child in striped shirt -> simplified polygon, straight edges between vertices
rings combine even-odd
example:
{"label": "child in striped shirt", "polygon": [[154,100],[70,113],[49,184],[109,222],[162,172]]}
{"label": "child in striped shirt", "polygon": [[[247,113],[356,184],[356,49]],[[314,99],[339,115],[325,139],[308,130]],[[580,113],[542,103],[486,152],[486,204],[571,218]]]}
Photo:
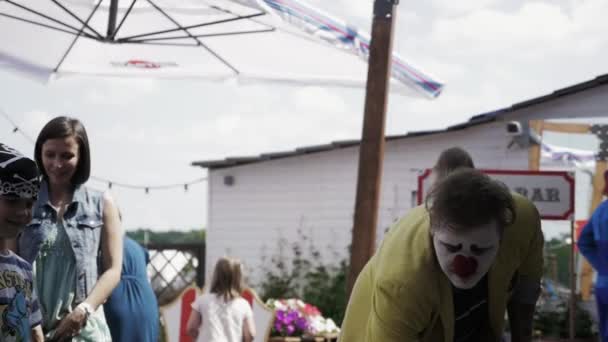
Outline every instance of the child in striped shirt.
{"label": "child in striped shirt", "polygon": [[0,143],[0,341],[15,342],[43,341],[43,334],[41,326],[42,317],[38,301],[33,286],[33,273],[31,265],[11,251],[9,247],[19,233],[32,220],[32,207],[38,194],[39,186],[39,172],[34,161],[22,155],[12,148]]}

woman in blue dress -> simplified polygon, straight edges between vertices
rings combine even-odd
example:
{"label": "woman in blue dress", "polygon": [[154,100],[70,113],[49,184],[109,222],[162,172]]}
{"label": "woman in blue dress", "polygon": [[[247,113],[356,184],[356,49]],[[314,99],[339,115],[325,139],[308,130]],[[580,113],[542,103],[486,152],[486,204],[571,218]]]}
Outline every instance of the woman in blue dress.
{"label": "woman in blue dress", "polygon": [[[597,277],[594,290],[599,318],[600,341],[604,342],[608,342],[608,200],[604,200],[594,211],[590,219],[583,228],[577,243],[580,252],[597,272]],[[608,171],[605,171],[604,176],[606,186],[603,191],[603,195],[608,195]]]}
{"label": "woman in blue dress", "polygon": [[120,283],[114,290],[104,305],[104,310],[111,334],[113,342],[157,342],[159,338],[159,314],[157,300],[148,278],[146,269],[149,262],[149,255],[146,249],[130,238],[124,237],[124,244],[122,271]]}

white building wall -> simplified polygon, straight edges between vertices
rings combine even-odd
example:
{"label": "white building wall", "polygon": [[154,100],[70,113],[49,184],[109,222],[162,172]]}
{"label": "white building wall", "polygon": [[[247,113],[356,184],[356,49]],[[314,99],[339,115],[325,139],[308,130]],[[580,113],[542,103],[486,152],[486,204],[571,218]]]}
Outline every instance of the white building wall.
{"label": "white building wall", "polygon": [[[227,255],[238,257],[245,263],[250,283],[257,284],[260,280],[263,256],[268,259],[277,253],[279,240],[283,238],[290,242],[301,240],[298,229],[306,236],[311,238],[325,262],[336,262],[347,256],[347,246],[351,243],[359,147],[341,149],[298,156],[209,171],[209,209],[207,235],[206,279],[210,279],[214,264],[220,256]],[[528,169],[528,151],[515,145],[507,149],[510,139],[504,135],[504,123],[492,123],[457,131],[412,138],[394,140],[387,143],[385,153],[378,230],[378,239],[382,236],[386,228],[412,206],[412,192],[416,190],[418,170],[432,167],[441,151],[452,146],[461,146],[471,153],[477,167],[497,169]],[[234,186],[224,185],[224,178],[227,174],[234,177]]]}

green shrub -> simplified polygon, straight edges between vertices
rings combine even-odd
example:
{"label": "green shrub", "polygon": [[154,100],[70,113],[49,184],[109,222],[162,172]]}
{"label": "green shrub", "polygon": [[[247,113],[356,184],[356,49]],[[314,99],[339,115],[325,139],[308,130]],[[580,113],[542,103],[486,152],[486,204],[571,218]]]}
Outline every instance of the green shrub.
{"label": "green shrub", "polygon": [[[285,298],[298,298],[317,307],[326,318],[331,318],[337,325],[341,325],[346,307],[346,281],[348,269],[348,263],[344,258],[336,265],[327,265],[322,262],[320,252],[311,239],[304,235],[301,230],[298,230],[298,239],[290,245],[290,249],[286,251],[287,241],[283,238],[279,239],[277,252],[269,259],[264,255],[263,279],[258,286],[262,300]],[[334,249],[334,255],[337,260],[337,254]]]}
{"label": "green shrub", "polygon": [[[545,337],[562,338],[569,338],[570,315],[570,311],[566,301],[560,301],[556,306],[548,307],[537,306],[537,310],[534,317],[534,330],[540,332],[541,336]],[[575,315],[575,337],[580,338],[586,338],[593,337],[593,324],[592,319],[589,313],[581,308],[577,308]]]}

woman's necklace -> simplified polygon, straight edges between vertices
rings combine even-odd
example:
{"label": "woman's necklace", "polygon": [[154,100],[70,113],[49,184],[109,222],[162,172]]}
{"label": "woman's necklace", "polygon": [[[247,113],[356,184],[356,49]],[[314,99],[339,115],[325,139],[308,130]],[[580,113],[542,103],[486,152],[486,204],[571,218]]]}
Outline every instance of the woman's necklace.
{"label": "woman's necklace", "polygon": [[54,208],[57,213],[57,219],[63,221],[63,216],[67,208],[67,207],[71,200],[70,199],[71,196],[63,196],[58,199],[59,200],[53,201],[51,202],[51,206]]}

